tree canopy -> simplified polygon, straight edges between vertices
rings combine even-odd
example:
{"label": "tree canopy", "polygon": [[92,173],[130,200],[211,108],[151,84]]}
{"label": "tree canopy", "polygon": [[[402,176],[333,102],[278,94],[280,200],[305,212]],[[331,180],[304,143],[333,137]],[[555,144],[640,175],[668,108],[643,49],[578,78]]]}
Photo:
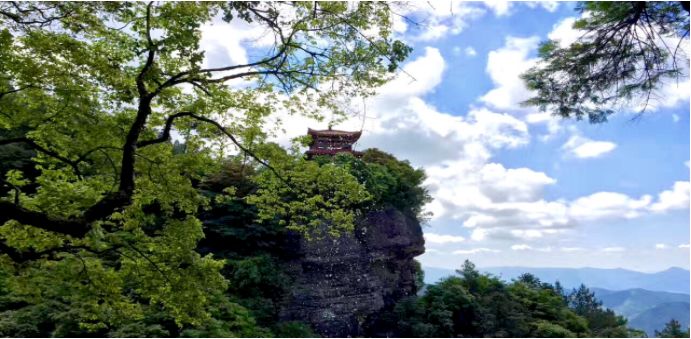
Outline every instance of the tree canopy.
{"label": "tree canopy", "polygon": [[527,87],[536,92],[535,96],[523,103],[565,118],[588,119],[592,123],[604,122],[620,105],[634,103],[643,112],[651,101],[656,99],[655,92],[667,81],[688,77],[688,55],[682,46],[689,44],[689,12],[688,1],[663,1],[659,2],[627,1],[623,2],[581,2],[576,8],[583,14],[572,27],[582,33],[576,42],[562,47],[558,41],[550,40],[539,46],[539,63],[522,75]]}
{"label": "tree canopy", "polygon": [[[347,228],[355,213],[351,207],[369,198],[367,193],[355,179],[323,180],[343,175],[339,168],[305,163],[296,152],[289,153],[266,141],[274,127],[267,125],[269,115],[279,110],[320,118],[322,109],[338,114],[341,97],[366,96],[389,78],[411,49],[391,36],[388,4],[379,3],[139,2],[81,3],[55,2],[0,2],[0,154],[18,161],[14,164],[2,162],[0,212],[0,336],[152,335],[261,336],[266,334],[249,331],[254,320],[242,307],[223,297],[229,282],[221,273],[224,261],[196,250],[204,235],[198,214],[209,207],[211,200],[198,189],[199,183],[220,168],[224,156],[237,157],[244,167],[256,169],[262,191],[255,199],[263,219],[293,216],[287,226],[306,231],[316,218]],[[204,25],[221,21],[262,26],[271,45],[252,54],[260,56],[243,64],[207,65],[200,43]],[[303,204],[279,204],[286,191],[305,197]],[[325,194],[345,198],[327,205]],[[227,187],[225,195],[231,196],[238,187]],[[170,143],[176,134],[185,144]]]}
{"label": "tree canopy", "polygon": [[543,282],[532,274],[525,274],[510,282],[506,282],[496,277],[478,272],[474,264],[466,260],[455,276],[448,277],[426,287],[424,294],[405,299],[396,306],[388,320],[391,332],[386,335],[404,337],[641,337],[643,332],[627,328],[625,319],[604,308],[585,285],[566,294],[558,283],[552,284]]}
{"label": "tree canopy", "polygon": [[665,328],[660,331],[655,331],[655,337],[666,338],[687,338],[690,336],[690,332],[688,328],[684,331],[681,326],[680,322],[672,318],[668,323],[665,324]]}

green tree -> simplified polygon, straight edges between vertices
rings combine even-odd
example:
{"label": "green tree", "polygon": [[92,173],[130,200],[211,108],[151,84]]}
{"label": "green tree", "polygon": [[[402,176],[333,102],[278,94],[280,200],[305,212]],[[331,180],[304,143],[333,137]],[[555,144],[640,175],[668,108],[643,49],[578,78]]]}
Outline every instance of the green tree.
{"label": "green tree", "polygon": [[[342,176],[342,169],[309,164],[265,142],[270,130],[265,126],[269,115],[280,108],[295,114],[329,109],[339,114],[338,98],[366,95],[385,82],[411,49],[391,37],[389,8],[382,3],[265,3],[253,2],[197,3],[182,2],[42,3],[1,2],[0,7],[0,130],[13,132],[1,135],[0,148],[22,146],[33,152],[34,175],[19,166],[2,170],[0,186],[13,188],[0,202],[0,278],[2,282],[0,336],[96,335],[201,335],[205,336],[262,335],[245,309],[224,297],[228,282],[220,273],[225,261],[197,252],[197,242],[204,237],[198,213],[209,206],[209,198],[196,189],[202,179],[219,168],[224,151],[236,150],[245,165],[258,171],[258,185],[264,189],[254,201],[262,219],[292,217],[284,226],[307,232],[316,217],[347,227],[353,212],[337,204],[327,204],[324,195],[345,197],[346,205],[366,199],[366,193],[353,177],[327,181],[325,175]],[[260,57],[245,63],[206,67],[200,44],[202,26],[220,18],[263,26],[275,43]],[[310,198],[298,204],[285,204],[281,199],[287,191]],[[170,142],[174,130],[184,138],[184,147]],[[231,86],[230,80],[245,80],[245,86]],[[363,193],[348,198],[353,189]]]}
{"label": "green tree", "polygon": [[689,329],[685,331],[681,328],[681,324],[676,319],[672,319],[665,324],[665,328],[661,331],[655,331],[655,337],[668,338],[689,338],[690,334]]}
{"label": "green tree", "polygon": [[601,304],[590,290],[582,286],[567,296],[563,295],[563,288],[542,282],[534,275],[524,274],[510,283],[505,282],[491,275],[479,273],[472,262],[466,260],[461,269],[457,270],[457,276],[448,277],[433,285],[428,285],[425,294],[406,299],[397,304],[392,314],[384,314],[385,323],[396,329],[385,333],[396,336],[431,337],[641,337],[644,333],[626,327],[626,320],[609,310],[603,310]]}
{"label": "green tree", "polygon": [[688,42],[689,26],[689,7],[686,1],[663,1],[659,2],[628,1],[624,2],[580,2],[577,8],[585,15],[573,24],[582,34],[577,41],[566,47],[560,47],[559,41],[548,41],[542,44],[539,50],[540,63],[522,75],[528,88],[536,91],[536,95],[524,103],[562,117],[581,119],[587,117],[591,123],[605,122],[618,104],[636,101],[646,107],[658,88],[665,80],[688,76],[688,57],[680,46]]}
{"label": "green tree", "polygon": [[597,299],[592,291],[582,284],[578,289],[574,289],[568,297],[569,306],[573,309],[576,314],[585,318],[588,322],[588,326],[591,331],[593,336],[600,337],[625,337],[629,335],[626,325],[628,321],[624,318],[615,314],[612,310],[602,308],[602,302]]}

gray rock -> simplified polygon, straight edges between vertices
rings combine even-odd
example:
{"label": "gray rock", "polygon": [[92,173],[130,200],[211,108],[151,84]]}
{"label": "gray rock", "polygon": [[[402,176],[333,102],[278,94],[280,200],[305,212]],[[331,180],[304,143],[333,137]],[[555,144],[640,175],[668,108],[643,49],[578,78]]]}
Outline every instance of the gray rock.
{"label": "gray rock", "polygon": [[419,221],[393,208],[369,213],[356,227],[355,232],[337,237],[326,236],[309,240],[295,235],[287,250],[291,252],[291,259],[286,262],[288,274],[294,279],[291,291],[284,301],[279,316],[284,321],[294,320],[309,323],[317,333],[326,337],[350,337],[363,335],[363,324],[368,317],[394,305],[400,298],[416,294],[415,269],[414,257],[424,253],[424,241]]}

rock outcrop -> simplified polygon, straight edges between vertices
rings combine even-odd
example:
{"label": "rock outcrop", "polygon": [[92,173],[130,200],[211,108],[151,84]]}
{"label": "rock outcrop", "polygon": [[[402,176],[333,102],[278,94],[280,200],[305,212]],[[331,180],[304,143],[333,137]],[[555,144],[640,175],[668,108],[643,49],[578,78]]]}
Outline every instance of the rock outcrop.
{"label": "rock outcrop", "polygon": [[309,323],[318,334],[327,337],[347,337],[367,335],[363,332],[363,324],[370,317],[392,306],[403,297],[415,294],[418,287],[416,281],[417,266],[413,258],[424,252],[424,241],[419,221],[393,208],[370,213],[357,225],[354,233],[340,236],[308,240],[296,236],[289,247],[292,257],[286,263],[288,274],[294,279],[292,287],[281,308],[280,315],[281,320],[295,320]]}

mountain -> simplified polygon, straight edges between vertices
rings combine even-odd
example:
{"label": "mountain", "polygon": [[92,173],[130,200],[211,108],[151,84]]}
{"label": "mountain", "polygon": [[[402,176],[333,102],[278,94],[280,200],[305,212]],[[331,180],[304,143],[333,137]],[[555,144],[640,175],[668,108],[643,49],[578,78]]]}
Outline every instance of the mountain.
{"label": "mountain", "polygon": [[[558,280],[565,288],[574,288],[582,284],[591,287],[596,287],[611,290],[644,289],[652,291],[660,291],[678,293],[689,293],[690,271],[677,267],[673,267],[661,272],[651,273],[646,273],[622,269],[578,268],[543,268],[521,267],[488,267],[479,270],[498,276],[508,281],[517,277],[524,273],[531,273],[543,281],[552,283]],[[433,283],[443,277],[454,274],[453,270],[440,268],[424,267],[426,283]]]}
{"label": "mountain", "polygon": [[598,288],[591,288],[598,299],[602,301],[604,306],[613,310],[618,314],[625,316],[629,319],[633,319],[640,314],[656,306],[668,303],[684,303],[689,304],[689,295],[687,294],[652,291],[641,289],[631,289],[620,291],[614,291]]}
{"label": "mountain", "polygon": [[682,324],[682,328],[689,327],[690,305],[689,300],[690,296],[687,294],[652,291],[641,289],[632,289],[620,291],[614,291],[598,288],[591,288],[598,299],[602,301],[604,306],[629,319],[629,327],[644,330],[651,338],[654,334],[655,330],[661,330],[668,321],[673,318],[677,320]]}
{"label": "mountain", "polygon": [[683,329],[689,328],[689,302],[672,302],[662,304],[648,310],[629,320],[629,326],[633,328],[642,329],[647,333],[649,337],[653,337],[655,330],[662,330],[668,321],[673,318],[678,320],[681,324]]}

